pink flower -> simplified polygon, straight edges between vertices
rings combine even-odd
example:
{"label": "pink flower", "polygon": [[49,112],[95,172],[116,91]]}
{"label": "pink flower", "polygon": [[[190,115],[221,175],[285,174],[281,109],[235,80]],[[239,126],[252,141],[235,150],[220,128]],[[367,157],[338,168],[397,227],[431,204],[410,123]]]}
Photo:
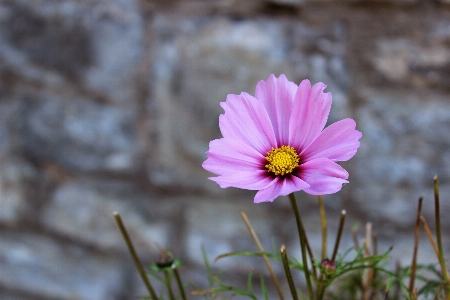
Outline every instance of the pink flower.
{"label": "pink flower", "polygon": [[343,183],[347,183],[348,172],[335,162],[346,161],[354,156],[360,144],[361,133],[355,129],[356,122],[352,119],[344,119],[333,124],[324,129],[330,111],[332,99],[331,93],[324,93],[325,84],[317,83],[311,87],[309,80],[303,80],[299,86],[287,80],[286,75],[281,75],[278,79],[272,74],[266,82],[261,80],[256,86],[255,97],[244,92],[239,95],[229,94],[221,105],[226,112],[219,117],[219,125],[223,138],[211,141],[206,160],[203,164],[203,168],[219,176],[210,178],[223,188],[232,187],[258,191],[254,199],[255,203],[271,201],[278,197],[302,190],[309,194],[315,195],[335,193],[341,189]]}

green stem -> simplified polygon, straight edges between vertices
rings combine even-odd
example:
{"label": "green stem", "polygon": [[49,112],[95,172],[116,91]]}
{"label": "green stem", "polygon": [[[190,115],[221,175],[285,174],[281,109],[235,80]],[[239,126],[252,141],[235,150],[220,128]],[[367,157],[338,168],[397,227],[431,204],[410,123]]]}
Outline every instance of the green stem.
{"label": "green stem", "polygon": [[278,295],[280,299],[280,300],[284,300],[284,298],[280,285],[278,281],[268,258],[264,253],[264,249],[261,244],[258,237],[246,215],[244,212],[241,212],[241,217],[246,225],[247,228],[258,249],[262,254],[263,259],[267,267],[271,277],[276,287]]}
{"label": "green stem", "polygon": [[124,239],[128,247],[129,252],[132,257],[133,260],[142,280],[144,283],[149,293],[152,300],[158,300],[158,298],[153,288],[150,283],[150,282],[142,265],[137,255],[133,245],[125,227],[123,223],[119,213],[115,212],[113,214],[116,221]]}
{"label": "green stem", "polygon": [[172,289],[170,276],[169,271],[165,270],[164,270],[165,281],[167,290],[169,295],[169,299],[171,300],[175,300],[175,298]]}
{"label": "green stem", "polygon": [[181,281],[181,278],[176,267],[173,267],[173,272],[177,282],[178,287],[180,291],[182,299],[185,300],[187,299],[185,293],[183,285]]}
{"label": "green stem", "polygon": [[[332,255],[331,260],[334,263],[337,253],[341,238],[343,230],[344,223],[346,215],[346,211],[342,209],[341,213],[339,225],[336,239]],[[326,280],[327,275],[321,274],[319,280],[317,296],[317,300],[322,300],[325,294],[326,289],[327,287]]]}
{"label": "green stem", "polygon": [[290,202],[295,215],[298,230],[302,255],[302,257],[303,269],[305,274],[308,291],[309,298],[310,300],[314,300],[314,295],[312,287],[310,275],[306,253],[305,239],[306,233],[304,231],[297,205],[294,193],[290,193],[289,196]]}
{"label": "green stem", "polygon": [[423,198],[421,197],[420,196],[419,200],[416,219],[414,234],[414,244],[412,260],[411,267],[411,272],[409,286],[409,290],[412,295],[412,292],[413,294],[416,275],[417,265],[417,256],[419,244],[419,235],[420,223],[420,219],[422,208],[422,204]]}
{"label": "green stem", "polygon": [[341,238],[346,215],[346,210],[342,210],[341,213],[339,225],[336,239],[332,255],[331,260],[333,262],[335,261],[337,253]]}
{"label": "green stem", "polygon": [[318,279],[317,272],[316,268],[314,264],[314,257],[310,246],[309,243],[308,239],[304,230],[304,227],[303,229],[303,235],[305,238],[305,243],[308,255],[309,255],[310,261],[312,268],[315,281],[317,282]]}
{"label": "green stem", "polygon": [[[325,293],[326,287],[324,283],[320,281],[319,286],[317,297],[318,300],[324,299],[323,298]],[[321,281],[324,279],[322,278],[321,278]]]}
{"label": "green stem", "polygon": [[280,249],[283,265],[288,283],[290,288],[293,299],[294,300],[298,300],[298,296],[296,290],[290,270],[289,264],[285,247],[285,245],[283,244]]}
{"label": "green stem", "polygon": [[323,260],[327,258],[327,224],[325,210],[323,202],[323,197],[320,195],[318,195],[319,208],[321,221],[322,237],[322,239],[321,260]]}
{"label": "green stem", "polygon": [[449,278],[449,276],[446,268],[444,254],[443,250],[441,233],[440,212],[439,189],[438,182],[438,178],[437,174],[434,178],[434,186],[435,204],[435,208],[436,230],[436,236],[439,255],[439,262],[441,266],[442,272],[446,286],[450,285]]}

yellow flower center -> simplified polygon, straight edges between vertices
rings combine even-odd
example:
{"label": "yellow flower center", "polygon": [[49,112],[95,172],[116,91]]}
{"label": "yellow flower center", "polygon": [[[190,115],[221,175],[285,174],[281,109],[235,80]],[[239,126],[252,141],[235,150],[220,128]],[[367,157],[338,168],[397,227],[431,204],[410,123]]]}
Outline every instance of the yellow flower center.
{"label": "yellow flower center", "polygon": [[268,169],[268,171],[272,172],[276,175],[283,175],[291,173],[299,164],[299,160],[298,155],[294,148],[289,146],[283,146],[280,148],[276,148],[276,149],[272,147],[272,150],[267,153],[266,159],[269,163],[264,167]]}

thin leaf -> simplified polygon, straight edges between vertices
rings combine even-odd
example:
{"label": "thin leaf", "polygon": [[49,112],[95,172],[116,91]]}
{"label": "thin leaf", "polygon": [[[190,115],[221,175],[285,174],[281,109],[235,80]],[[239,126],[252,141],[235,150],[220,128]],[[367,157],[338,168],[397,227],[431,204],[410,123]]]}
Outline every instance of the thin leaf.
{"label": "thin leaf", "polygon": [[247,290],[250,292],[252,292],[253,288],[252,287],[252,283],[253,271],[250,271],[247,279]]}
{"label": "thin leaf", "polygon": [[270,258],[274,259],[279,260],[281,261],[281,257],[278,256],[278,255],[268,252],[261,252],[243,251],[233,251],[235,252],[231,252],[223,254],[220,255],[215,258],[215,261],[219,261],[217,260],[228,257],[239,256],[250,256],[261,257],[264,255],[265,255]]}
{"label": "thin leaf", "polygon": [[267,288],[265,284],[264,279],[262,275],[260,275],[260,282],[261,286],[262,294],[264,298],[264,300],[269,300],[268,295]]}
{"label": "thin leaf", "polygon": [[208,285],[211,289],[212,288],[214,284],[214,280],[211,267],[210,266],[206,253],[204,246],[202,244],[201,249],[202,257],[204,262],[207,273]]}

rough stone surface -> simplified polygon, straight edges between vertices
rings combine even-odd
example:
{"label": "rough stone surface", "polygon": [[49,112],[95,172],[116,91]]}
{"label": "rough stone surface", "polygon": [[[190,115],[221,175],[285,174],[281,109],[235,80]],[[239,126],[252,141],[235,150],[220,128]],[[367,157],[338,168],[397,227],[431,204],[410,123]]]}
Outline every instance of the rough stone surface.
{"label": "rough stone surface", "polygon": [[139,169],[137,165],[137,147],[136,134],[135,114],[131,111],[125,111],[113,106],[92,102],[85,99],[58,97],[51,95],[42,95],[42,98],[24,94],[23,98],[16,100],[20,102],[20,111],[17,117],[22,121],[19,125],[20,137],[19,144],[22,150],[32,157],[42,161],[52,161],[70,170],[90,172],[101,172],[130,173]]}
{"label": "rough stone surface", "polygon": [[90,2],[74,1],[63,2],[53,1],[3,1],[1,22],[6,29],[0,35],[2,46],[0,51],[7,67],[11,68],[15,74],[19,74],[28,80],[54,86],[56,88],[65,82],[69,87],[75,84],[84,92],[90,92],[101,100],[129,106],[130,102],[136,101],[135,77],[139,74],[138,62],[141,56],[144,37],[141,15],[137,1],[94,1]]}
{"label": "rough stone surface", "polygon": [[10,158],[8,161],[2,161],[0,171],[1,169],[0,182],[0,192],[2,201],[0,203],[0,221],[13,225],[18,223],[23,212],[26,208],[27,204],[25,193],[27,192],[27,185],[25,181],[36,176],[36,170],[30,166],[25,164],[21,161],[15,160]]}
{"label": "rough stone surface", "polygon": [[[348,212],[348,224],[372,222],[383,251],[394,244],[393,257],[407,264],[411,252],[415,211],[418,197],[424,196],[424,215],[430,224],[434,223],[432,180],[435,173],[440,177],[443,216],[450,207],[450,142],[450,101],[449,76],[450,8],[447,1],[385,0],[360,1],[356,0],[172,0],[3,0],[0,4],[0,238],[0,299],[133,299],[145,293],[112,216],[113,211],[119,211],[145,264],[158,259],[164,247],[183,260],[182,273],[195,284],[206,287],[207,283],[200,249],[203,245],[215,271],[225,269],[226,280],[238,284],[245,282],[249,270],[268,276],[259,259],[226,258],[213,262],[217,255],[236,250],[256,250],[239,215],[245,211],[266,249],[285,243],[289,253],[300,256],[294,221],[287,199],[281,198],[272,203],[253,205],[254,192],[223,189],[205,178],[211,175],[201,168],[209,141],[220,137],[217,118],[222,112],[219,103],[225,101],[227,94],[254,93],[256,83],[272,74],[284,74],[297,83],[305,78],[326,83],[333,96],[333,105],[328,124],[346,117],[354,118],[363,136],[357,156],[342,165],[350,172],[350,182],[339,193],[325,197],[330,229],[329,244],[333,243],[339,213],[344,207]],[[320,252],[320,222],[315,198],[299,192],[299,205],[313,250]],[[428,246],[422,246],[419,259],[432,263]],[[348,233],[342,239],[342,250],[353,244]],[[450,232],[450,218],[442,218],[443,232]],[[446,234],[445,250],[449,252],[450,236]],[[281,275],[281,265],[274,269]]]}
{"label": "rough stone surface", "polygon": [[[126,253],[126,247],[113,216],[113,212],[119,212],[124,220],[125,225],[133,241],[142,253],[153,254],[155,250],[155,242],[166,246],[168,242],[170,224],[165,224],[157,221],[157,215],[155,211],[151,216],[151,209],[139,207],[143,205],[136,204],[136,199],[130,199],[130,195],[125,193],[112,183],[95,186],[91,183],[70,182],[56,189],[52,198],[42,210],[41,221],[43,225],[60,234],[87,243],[104,250],[120,250]],[[151,198],[143,201],[153,202]],[[128,198],[122,198],[120,194],[123,196]]]}
{"label": "rough stone surface", "polygon": [[86,255],[86,250],[74,245],[69,245],[44,237],[27,233],[9,232],[11,233],[2,233],[2,239],[0,255],[0,264],[2,272],[0,272],[0,285],[12,290],[23,290],[35,299],[118,299],[127,284],[126,275],[122,270],[121,261],[105,254],[97,254],[93,253]]}
{"label": "rough stone surface", "polygon": [[[388,220],[402,226],[408,227],[416,209],[415,203],[420,196],[425,196],[427,200],[424,209],[428,217],[432,218],[434,209],[432,189],[432,179],[435,174],[439,174],[441,180],[445,185],[441,186],[442,192],[447,189],[449,177],[447,157],[449,148],[448,129],[450,125],[450,108],[447,104],[448,100],[446,96],[437,94],[431,99],[423,99],[428,96],[420,93],[408,93],[391,90],[386,93],[374,90],[368,90],[360,96],[364,98],[366,105],[358,110],[358,118],[364,135],[361,148],[354,163],[358,165],[354,173],[355,180],[354,197],[359,209],[372,218]],[[371,181],[364,181],[365,174],[369,169]],[[382,207],[377,199],[389,199]],[[449,222],[445,221],[444,226],[448,226]]]}
{"label": "rough stone surface", "polygon": [[[251,208],[250,203],[238,205],[239,204],[222,201],[216,202],[212,199],[207,199],[207,201],[199,201],[187,209],[186,216],[186,221],[189,225],[187,232],[187,237],[190,259],[200,266],[204,264],[199,245],[204,245],[209,260],[214,261],[215,258],[222,254],[245,249],[256,251],[257,249],[250,238],[248,231],[240,215],[241,211],[245,211],[251,223],[255,230],[263,235],[263,241],[267,244],[265,245],[269,250],[271,246],[266,237],[274,235],[270,227],[271,221],[265,222],[262,220],[267,213],[267,207],[258,207],[258,209]],[[221,268],[225,267],[237,269],[246,269],[251,268],[255,261],[246,257],[234,259],[221,259],[215,266]],[[264,270],[265,266],[257,263],[254,267],[260,271]],[[218,227],[225,235],[218,237],[217,232]],[[214,226],[205,226],[205,224],[214,224]],[[225,210],[228,214],[224,214]]]}

